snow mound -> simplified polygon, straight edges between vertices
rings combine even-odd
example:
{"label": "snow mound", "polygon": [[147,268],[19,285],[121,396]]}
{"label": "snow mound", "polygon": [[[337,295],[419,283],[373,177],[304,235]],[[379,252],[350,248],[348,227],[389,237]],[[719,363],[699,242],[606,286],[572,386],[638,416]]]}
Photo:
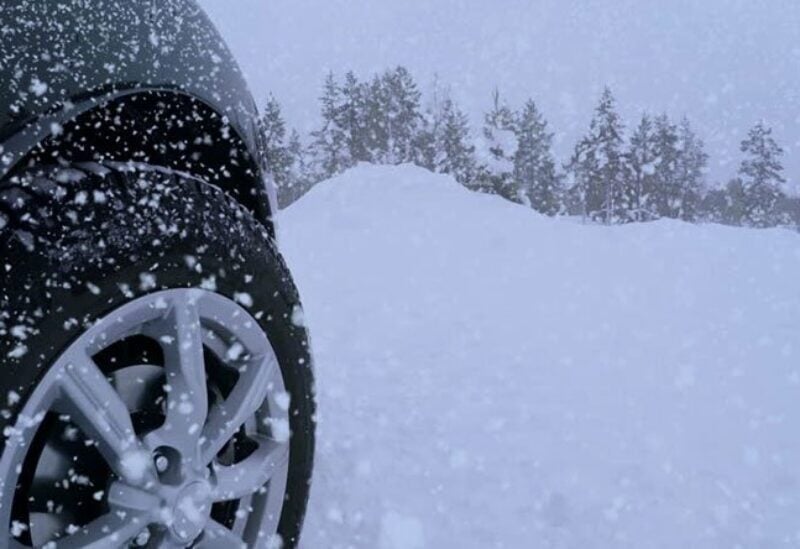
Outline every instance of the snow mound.
{"label": "snow mound", "polygon": [[760,231],[666,221],[617,227],[590,226],[563,219],[549,219],[495,197],[470,193],[448,178],[418,168],[361,166],[322,184],[281,215],[282,246],[302,294],[316,352],[319,407],[319,453],[304,544],[307,548],[733,547],[800,545],[800,235],[780,230]]}

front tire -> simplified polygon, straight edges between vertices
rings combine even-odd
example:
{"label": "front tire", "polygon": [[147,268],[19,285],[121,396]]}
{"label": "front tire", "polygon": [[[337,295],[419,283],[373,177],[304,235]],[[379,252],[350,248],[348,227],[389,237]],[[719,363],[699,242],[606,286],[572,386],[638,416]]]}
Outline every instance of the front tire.
{"label": "front tire", "polygon": [[[0,398],[5,399],[0,420],[5,435],[0,450],[0,519],[8,530],[8,545],[37,545],[56,540],[59,546],[85,546],[94,541],[92,529],[120,503],[114,494],[127,471],[119,465],[136,447],[153,459],[137,465],[146,479],[130,488],[157,498],[168,511],[161,519],[149,514],[136,525],[125,524],[111,545],[171,543],[177,546],[239,540],[248,546],[297,545],[308,496],[314,450],[314,407],[311,359],[298,296],[287,269],[264,228],[224,192],[192,177],[146,166],[89,166],[33,169],[6,182],[0,191]],[[259,455],[259,444],[283,442],[288,446],[288,463],[283,480],[268,481],[251,497],[237,483],[236,500],[210,496],[219,470],[256,462],[250,457]],[[190,496],[211,506],[206,516],[181,529],[172,527],[179,519],[169,504]],[[88,374],[72,393],[66,381],[76,348],[89,349]],[[159,319],[127,326],[121,312],[139,305],[149,311],[164,308]],[[276,379],[259,378],[255,359],[263,360],[272,351],[279,367]],[[131,419],[111,422],[120,456],[95,416],[116,412]],[[259,496],[279,488],[279,516],[267,521],[268,507]],[[195,326],[195,345],[181,345],[181,325]],[[198,465],[192,450],[202,446],[217,465]],[[237,397],[248,420],[230,412]],[[213,446],[207,441],[217,432],[230,438]],[[222,317],[240,319],[227,326]],[[193,309],[196,321],[184,321]],[[261,386],[262,394],[246,391]]]}

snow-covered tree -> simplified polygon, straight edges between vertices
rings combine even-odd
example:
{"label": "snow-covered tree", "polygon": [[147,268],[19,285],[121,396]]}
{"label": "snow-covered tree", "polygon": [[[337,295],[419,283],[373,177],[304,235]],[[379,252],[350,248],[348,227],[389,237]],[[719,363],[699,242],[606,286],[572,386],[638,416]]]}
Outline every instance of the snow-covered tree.
{"label": "snow-covered tree", "polygon": [[654,125],[653,143],[656,156],[655,167],[653,175],[653,189],[651,195],[655,213],[657,217],[679,218],[682,210],[683,193],[679,163],[680,150],[678,129],[665,113],[655,118]]}
{"label": "snow-covered tree", "polygon": [[434,167],[436,172],[451,174],[456,180],[469,187],[473,182],[477,171],[477,165],[475,157],[475,148],[472,143],[467,115],[462,112],[450,97],[446,97],[442,101],[434,122],[435,148]]}
{"label": "snow-covered tree", "polygon": [[301,141],[300,135],[296,130],[292,130],[286,149],[290,163],[288,170],[288,175],[286,184],[278,189],[278,197],[279,207],[283,208],[294,202],[307,192],[313,185],[316,182],[312,176],[307,157],[307,152]]}
{"label": "snow-covered tree", "polygon": [[[655,118],[652,129],[652,150],[654,155],[648,200],[647,214],[652,217],[663,217],[695,221],[700,214],[701,203],[704,192],[707,158],[703,143],[695,134],[688,119],[684,118],[679,126],[672,123],[666,113]],[[635,170],[633,163],[631,167]]]}
{"label": "snow-covered tree", "polygon": [[274,181],[280,195],[285,192],[290,182],[290,171],[292,160],[285,142],[286,136],[286,125],[283,118],[280,105],[274,96],[270,95],[265,106],[264,111],[259,121],[259,127],[263,142],[263,148],[266,159],[266,172]]}
{"label": "snow-covered tree", "polygon": [[657,154],[655,149],[653,121],[649,115],[643,114],[639,124],[631,137],[627,153],[628,177],[625,187],[626,201],[629,206],[629,216],[632,221],[644,221],[657,217],[654,202],[654,175],[656,167]]}
{"label": "snow-covered tree", "polygon": [[562,178],[558,175],[552,149],[553,134],[548,131],[548,124],[533,100],[529,100],[518,115],[515,130],[517,147],[513,159],[513,174],[519,196],[524,198],[535,210],[548,215],[555,215],[561,211],[563,198]]}
{"label": "snow-covered tree", "polygon": [[744,223],[754,226],[769,226],[778,223],[776,207],[782,196],[781,184],[785,182],[781,160],[784,151],[776,142],[772,136],[772,129],[767,127],[764,122],[759,122],[750,131],[747,138],[741,143],[741,151],[746,155],[740,166],[739,172],[744,194]]}
{"label": "snow-covered tree", "polygon": [[386,115],[389,102],[383,80],[379,75],[375,75],[370,81],[363,84],[362,88],[365,99],[362,116],[364,128],[364,141],[369,161],[376,163],[387,163],[390,139],[390,130]]}
{"label": "snow-covered tree", "polygon": [[405,67],[400,66],[392,70],[386,72],[381,79],[383,104],[381,112],[388,136],[384,162],[392,164],[404,163],[413,161],[415,137],[420,130],[421,122],[420,104],[421,94],[409,71]]}
{"label": "snow-covered tree", "polygon": [[419,129],[414,137],[412,152],[413,156],[411,162],[434,172],[436,168],[435,164],[438,129],[438,117],[435,110],[431,108],[423,111],[420,117]]}
{"label": "snow-covered tree", "polygon": [[590,144],[587,138],[582,138],[577,142],[569,159],[564,168],[567,178],[565,202],[567,206],[567,211],[572,215],[579,214],[585,220],[590,218],[587,201],[587,196],[592,174],[597,172],[594,158],[590,150]]}
{"label": "snow-covered tree", "polygon": [[792,196],[784,193],[778,204],[779,220],[780,225],[800,231],[800,196]]}
{"label": "snow-covered tree", "polygon": [[589,134],[579,141],[568,166],[582,202],[584,214],[590,218],[610,223],[627,219],[627,206],[623,191],[626,178],[626,169],[623,150],[624,141],[623,136],[624,128],[615,107],[615,100],[610,89],[605,88],[590,125]]}
{"label": "snow-covered tree", "polygon": [[688,119],[684,116],[678,128],[678,154],[676,170],[677,179],[680,187],[681,205],[677,213],[677,217],[686,221],[696,221],[700,216],[701,203],[705,188],[705,172],[708,160],[708,156],[705,151],[703,142],[694,132]]}
{"label": "snow-covered tree", "polygon": [[447,97],[449,93],[440,87],[438,77],[435,77],[429,95],[429,99],[421,110],[419,129],[414,139],[412,163],[435,172],[436,148],[438,139],[442,98]]}
{"label": "snow-covered tree", "polygon": [[345,170],[353,165],[354,161],[350,154],[348,135],[342,121],[342,115],[344,111],[342,92],[333,74],[329,73],[326,77],[321,98],[322,128],[312,133],[312,143],[311,147],[313,168],[318,179],[326,179]]}
{"label": "snow-covered tree", "polygon": [[702,199],[699,219],[706,222],[721,223],[726,223],[725,219],[728,209],[728,195],[725,188],[713,188],[706,191]]}
{"label": "snow-covered tree", "polygon": [[478,142],[478,160],[480,164],[480,172],[473,187],[479,191],[502,196],[512,201],[525,202],[527,198],[515,182],[514,175],[514,160],[517,150],[516,117],[510,108],[501,102],[499,91],[495,89],[492,108],[485,116],[482,137]]}
{"label": "snow-covered tree", "polygon": [[338,114],[339,124],[342,129],[351,163],[364,162],[369,162],[373,160],[370,153],[368,143],[368,132],[366,120],[368,97],[366,88],[357,78],[353,72],[349,71],[345,76],[341,89],[341,106]]}
{"label": "snow-covered tree", "polygon": [[740,226],[745,222],[746,218],[747,198],[744,184],[740,178],[734,178],[728,182],[724,192],[724,208],[722,211],[722,222],[731,225]]}

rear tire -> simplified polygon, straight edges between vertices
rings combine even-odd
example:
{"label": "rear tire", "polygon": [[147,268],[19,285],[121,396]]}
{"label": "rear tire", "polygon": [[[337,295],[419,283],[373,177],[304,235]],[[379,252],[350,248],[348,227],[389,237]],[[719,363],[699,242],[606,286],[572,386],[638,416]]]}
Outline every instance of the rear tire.
{"label": "rear tire", "polygon": [[[299,298],[288,271],[264,227],[224,192],[198,179],[143,165],[81,166],[36,168],[10,179],[0,187],[0,425],[5,435],[0,443],[0,463],[10,454],[8,439],[25,422],[39,434],[45,422],[19,416],[32,394],[62,353],[96,322],[122,306],[144,296],[168,290],[200,287],[238,303],[255,319],[274,350],[289,398],[290,454],[286,493],[278,530],[285,548],[297,546],[308,498],[314,451],[314,410],[312,365],[306,330],[302,325]],[[24,494],[31,479],[27,457],[14,486],[0,486],[0,514],[12,543],[32,544],[26,498],[9,494]],[[148,350],[126,342],[107,363],[111,364],[149,362],[155,352],[150,341]],[[94,507],[89,501],[76,507],[80,513]],[[96,487],[91,493],[100,493],[106,487]],[[267,542],[268,532],[258,544]]]}

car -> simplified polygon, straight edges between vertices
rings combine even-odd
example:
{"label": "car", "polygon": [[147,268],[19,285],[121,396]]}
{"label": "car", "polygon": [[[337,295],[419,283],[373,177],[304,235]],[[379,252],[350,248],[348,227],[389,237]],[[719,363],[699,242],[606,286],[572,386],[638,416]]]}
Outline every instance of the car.
{"label": "car", "polygon": [[256,106],[239,68],[209,19],[193,0],[71,0],[39,2],[7,0],[0,3],[0,402],[0,520],[8,534],[0,534],[0,547],[296,547],[308,500],[314,453],[314,402],[312,357],[299,294],[277,247],[274,217],[277,210],[274,187],[267,173]]}

